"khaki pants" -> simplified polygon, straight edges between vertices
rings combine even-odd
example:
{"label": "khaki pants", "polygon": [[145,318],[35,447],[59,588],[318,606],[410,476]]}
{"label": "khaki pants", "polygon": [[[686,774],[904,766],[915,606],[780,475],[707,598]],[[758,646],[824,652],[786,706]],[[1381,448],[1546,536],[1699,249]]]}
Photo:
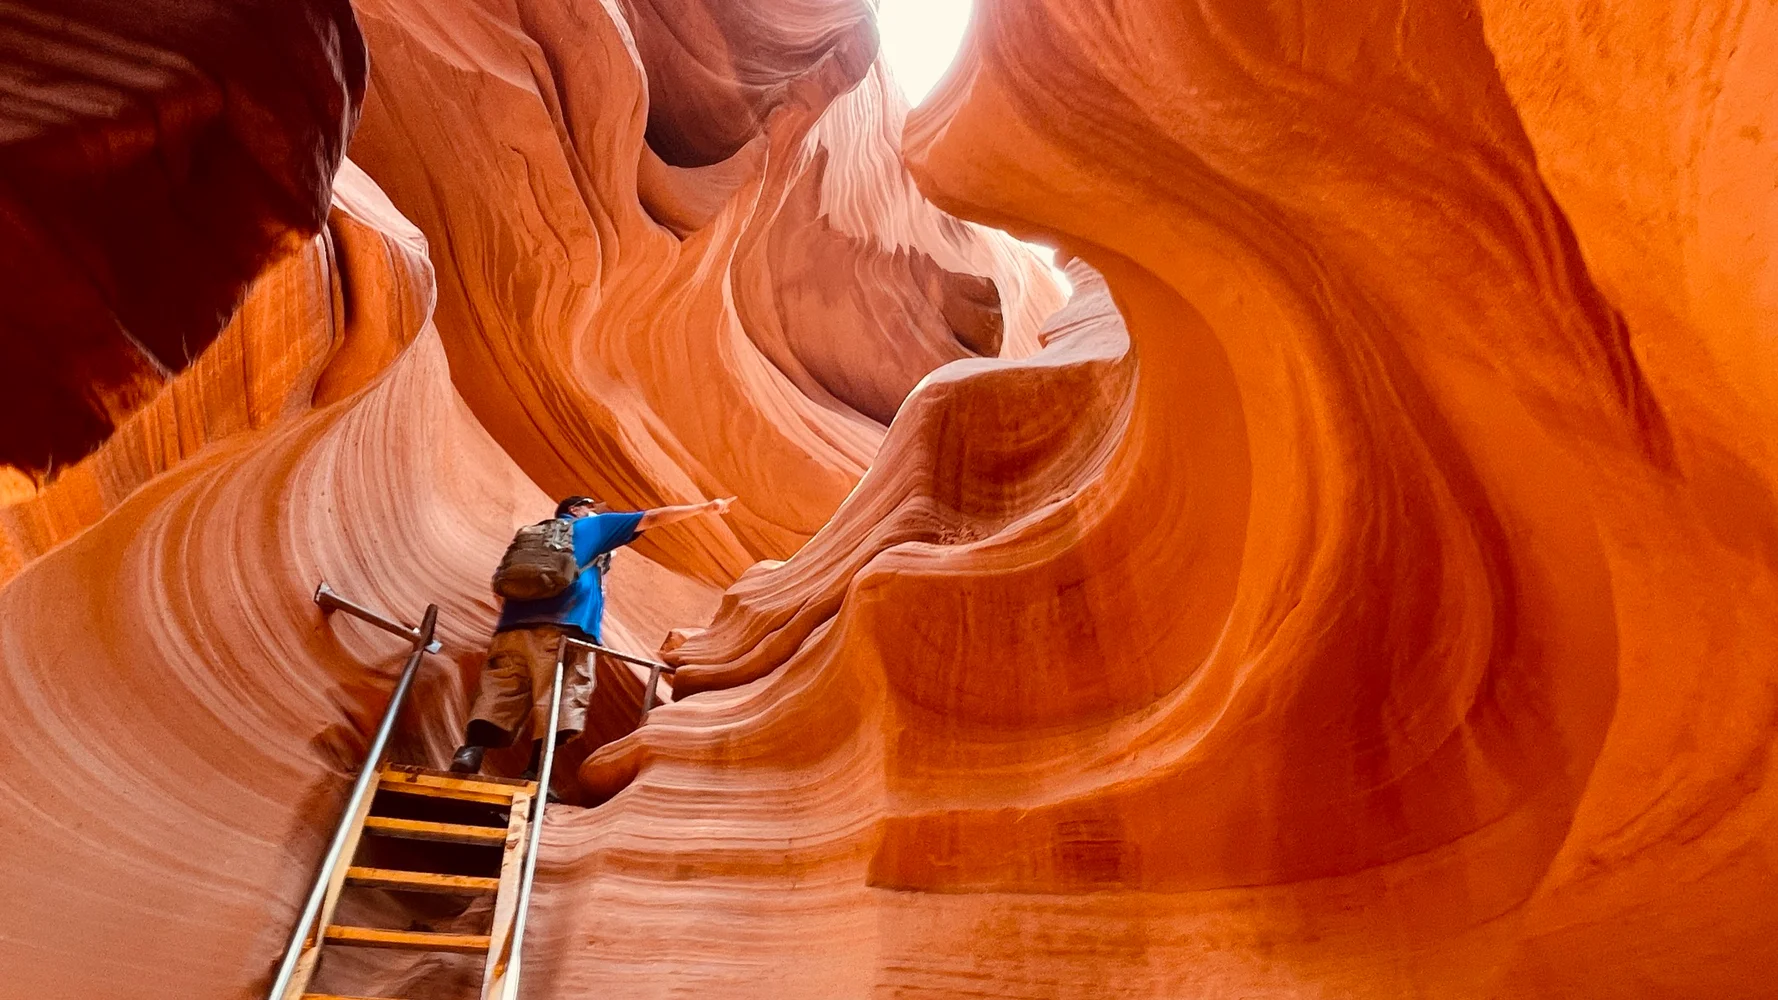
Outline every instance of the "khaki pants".
{"label": "khaki pants", "polygon": [[[548,723],[554,671],[564,629],[548,625],[517,628],[495,634],[471,711],[471,720],[480,720],[504,731],[509,744],[529,716],[533,739],[543,739],[542,730]],[[583,731],[592,684],[584,650],[568,650],[557,731],[563,738]]]}

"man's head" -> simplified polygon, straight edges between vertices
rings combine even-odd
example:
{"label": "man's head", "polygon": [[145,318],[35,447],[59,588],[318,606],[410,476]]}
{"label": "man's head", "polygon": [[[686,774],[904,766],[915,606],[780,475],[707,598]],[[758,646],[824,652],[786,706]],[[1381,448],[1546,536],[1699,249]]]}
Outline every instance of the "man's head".
{"label": "man's head", "polygon": [[557,507],[555,516],[559,518],[565,517],[578,518],[601,512],[603,505],[593,498],[582,496],[572,496],[562,499]]}

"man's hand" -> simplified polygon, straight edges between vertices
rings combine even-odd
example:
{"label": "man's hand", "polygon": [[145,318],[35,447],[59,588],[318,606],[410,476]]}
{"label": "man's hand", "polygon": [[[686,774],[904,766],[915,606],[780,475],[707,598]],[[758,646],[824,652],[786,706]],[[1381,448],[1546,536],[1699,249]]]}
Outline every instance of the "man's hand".
{"label": "man's hand", "polygon": [[736,498],[732,497],[714,499],[695,504],[672,506],[656,508],[645,511],[637,529],[642,531],[671,524],[692,517],[707,513],[726,515]]}

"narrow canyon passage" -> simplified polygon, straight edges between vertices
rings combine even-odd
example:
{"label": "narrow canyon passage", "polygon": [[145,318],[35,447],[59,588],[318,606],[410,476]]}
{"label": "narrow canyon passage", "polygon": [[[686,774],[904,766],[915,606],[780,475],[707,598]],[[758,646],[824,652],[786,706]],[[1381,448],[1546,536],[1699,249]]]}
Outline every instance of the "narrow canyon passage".
{"label": "narrow canyon passage", "polygon": [[[6,253],[0,451],[0,880],[0,996],[261,997],[407,650],[310,602],[317,581],[409,620],[438,603],[440,640],[397,735],[396,758],[441,767],[458,741],[499,607],[488,577],[515,530],[580,492],[627,510],[736,495],[734,513],[653,530],[614,557],[604,641],[675,665],[672,700],[635,726],[640,674],[603,671],[586,742],[566,749],[579,786],[545,822],[524,997],[1769,998],[1778,975],[1778,453],[1778,188],[1778,6],[1560,0],[977,0],[954,65],[914,109],[885,53],[899,14],[870,0],[43,0],[0,9],[0,244]],[[473,997],[481,966],[457,957],[341,951],[323,960],[322,988],[386,997]],[[385,896],[359,916],[431,929],[454,915]]]}

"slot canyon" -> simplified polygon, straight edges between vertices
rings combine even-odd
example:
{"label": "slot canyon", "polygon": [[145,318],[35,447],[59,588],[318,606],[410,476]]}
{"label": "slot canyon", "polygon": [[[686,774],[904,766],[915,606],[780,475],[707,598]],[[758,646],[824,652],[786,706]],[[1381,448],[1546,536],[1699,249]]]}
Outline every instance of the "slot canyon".
{"label": "slot canyon", "polygon": [[[499,606],[488,579],[515,531],[582,491],[626,511],[735,495],[733,512],[652,530],[613,559],[603,641],[674,665],[670,699],[637,724],[645,673],[602,661],[587,737],[563,750],[577,788],[544,821],[521,993],[525,998],[914,998],[1772,1000],[1778,979],[1778,1],[1745,0],[977,0],[954,66],[912,109],[881,49],[876,0],[21,0],[0,7],[0,845],[0,998],[263,998],[409,648],[395,637],[315,606],[317,583],[410,623],[436,603],[442,652],[424,660],[391,757],[441,768],[459,741]],[[474,960],[329,950],[317,982],[354,996],[473,997]],[[450,921],[388,895],[357,904],[372,918]]]}

